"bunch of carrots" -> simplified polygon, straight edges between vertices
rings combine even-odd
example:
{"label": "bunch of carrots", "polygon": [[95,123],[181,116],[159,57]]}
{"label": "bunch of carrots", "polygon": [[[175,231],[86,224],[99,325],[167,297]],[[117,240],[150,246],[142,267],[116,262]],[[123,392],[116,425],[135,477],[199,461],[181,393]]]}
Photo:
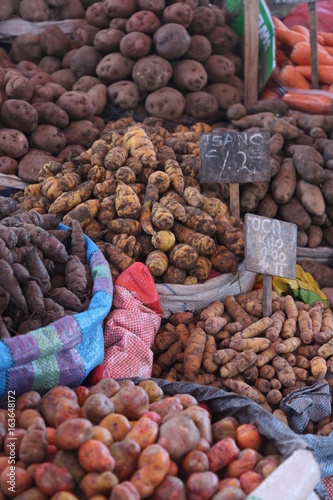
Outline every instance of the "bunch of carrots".
{"label": "bunch of carrots", "polygon": [[[287,90],[282,98],[285,101],[289,103],[292,108],[313,113],[332,113],[333,83],[333,33],[319,32],[317,37],[318,45],[318,54],[320,90],[326,93],[311,91],[311,61],[310,32],[308,28],[300,25],[296,25],[289,29],[282,21],[275,17],[272,18],[275,26],[277,47],[276,52],[276,60],[279,71],[279,77],[280,81]],[[302,92],[297,92],[293,89],[304,91]],[[332,93],[331,97],[328,93]]]}

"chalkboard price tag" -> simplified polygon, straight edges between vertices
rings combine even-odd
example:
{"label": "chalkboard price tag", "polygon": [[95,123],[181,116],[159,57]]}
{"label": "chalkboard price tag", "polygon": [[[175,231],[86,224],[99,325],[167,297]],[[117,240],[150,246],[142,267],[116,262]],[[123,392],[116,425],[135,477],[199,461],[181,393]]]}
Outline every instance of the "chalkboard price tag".
{"label": "chalkboard price tag", "polygon": [[296,278],[296,260],[297,238],[297,225],[248,213],[245,217],[245,266],[246,270],[273,276],[277,276],[292,279]]}
{"label": "chalkboard price tag", "polygon": [[212,132],[210,133],[201,133],[199,139],[200,163],[200,182],[205,183],[214,183],[218,182],[229,183],[268,182],[270,179],[270,134],[267,132]]}

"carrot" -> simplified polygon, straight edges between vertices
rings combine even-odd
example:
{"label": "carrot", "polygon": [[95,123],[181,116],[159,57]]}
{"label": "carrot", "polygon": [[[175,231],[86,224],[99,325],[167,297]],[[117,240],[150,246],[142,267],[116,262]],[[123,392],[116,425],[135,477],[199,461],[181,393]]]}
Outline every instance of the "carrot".
{"label": "carrot", "polygon": [[65,273],[66,285],[68,289],[76,295],[79,296],[84,294],[86,290],[87,286],[87,280],[86,271],[84,266],[77,255],[71,255],[66,264]]}
{"label": "carrot", "polygon": [[71,255],[75,255],[79,257],[80,261],[84,264],[86,263],[86,245],[83,232],[79,222],[75,220],[71,220],[70,226],[72,230],[71,237]]}
{"label": "carrot", "polygon": [[324,48],[332,57],[333,55],[333,47],[331,46],[323,45],[322,48]]}
{"label": "carrot", "polygon": [[293,64],[291,60],[287,57],[286,52],[281,49],[276,49],[276,62],[277,66],[281,68],[285,66],[286,65],[291,65]]}
{"label": "carrot", "polygon": [[302,42],[307,42],[308,40],[306,36],[300,33],[298,33],[288,29],[276,28],[275,33],[276,31],[276,37],[278,41],[289,47],[294,47],[297,43]]}
{"label": "carrot", "polygon": [[[295,31],[304,35],[308,38],[308,41],[310,41],[310,32],[308,28],[302,25],[296,25],[291,28],[292,31]],[[323,45],[324,43],[324,38],[318,34],[317,35],[317,40],[318,44]]]}
{"label": "carrot", "polygon": [[284,30],[289,30],[285,24],[280,19],[275,16],[272,16],[272,18],[275,28],[286,29]]}
{"label": "carrot", "polygon": [[[306,42],[300,42],[295,45],[292,50],[290,54],[290,59],[291,57],[292,62],[298,65],[306,65],[311,64],[311,50],[310,43]],[[318,46],[318,61],[320,65],[333,65],[333,57],[323,48]]]}
{"label": "carrot", "polygon": [[329,96],[317,94],[307,93],[298,93],[290,91],[286,92],[282,98],[283,101],[288,103],[294,110],[315,114],[328,114],[332,113],[332,100]]}
{"label": "carrot", "polygon": [[14,275],[13,269],[9,263],[5,260],[1,259],[0,262],[0,286],[6,290],[10,294],[11,302],[19,309],[24,313],[26,317],[29,315],[28,307],[25,299],[18,282]]}
{"label": "carrot", "polygon": [[26,259],[26,267],[30,274],[32,278],[34,278],[38,283],[43,293],[47,292],[51,287],[50,277],[48,272],[42,260],[37,253],[33,250],[27,254]]}
{"label": "carrot", "polygon": [[331,32],[318,32],[318,36],[322,37],[324,41],[324,44],[329,46],[333,47],[333,33]]}
{"label": "carrot", "polygon": [[[326,65],[319,65],[319,79],[320,83],[332,84],[333,82],[333,70],[332,66]],[[311,76],[312,70],[310,65],[301,65],[297,66],[297,71],[303,75],[303,76],[309,80],[311,80]]]}
{"label": "carrot", "polygon": [[280,74],[279,73],[282,83],[288,88],[295,89],[311,89],[311,85],[301,73],[293,66],[288,65],[281,69]]}

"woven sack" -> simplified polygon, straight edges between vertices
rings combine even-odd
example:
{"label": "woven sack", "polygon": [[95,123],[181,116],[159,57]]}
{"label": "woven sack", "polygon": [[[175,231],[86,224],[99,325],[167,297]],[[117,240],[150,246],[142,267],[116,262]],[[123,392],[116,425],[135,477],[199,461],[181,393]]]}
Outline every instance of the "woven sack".
{"label": "woven sack", "polygon": [[224,300],[227,295],[236,295],[240,293],[247,293],[253,289],[256,279],[256,274],[245,270],[245,260],[238,266],[238,272],[234,274],[227,273],[207,280],[205,283],[194,285],[157,284],[156,286],[164,312],[164,318],[168,318],[173,313],[184,311],[193,311],[202,309],[206,307],[216,300]]}
{"label": "woven sack", "polygon": [[331,266],[333,263],[333,247],[319,247],[315,248],[301,247],[297,247],[297,256],[296,258],[297,262],[303,259],[309,259],[313,260],[318,263],[325,265]]}
{"label": "woven sack", "polygon": [[[68,315],[46,326],[22,335],[0,341],[0,401],[7,400],[8,390],[15,391],[15,397],[33,389],[42,393],[58,385],[73,387],[80,385],[93,368],[103,361],[104,353],[103,321],[109,312],[112,304],[113,287],[110,268],[101,251],[89,238],[85,237],[87,249],[87,262],[90,266],[93,282],[93,291],[88,310],[74,315]],[[65,229],[68,227],[60,224],[58,229]]]}

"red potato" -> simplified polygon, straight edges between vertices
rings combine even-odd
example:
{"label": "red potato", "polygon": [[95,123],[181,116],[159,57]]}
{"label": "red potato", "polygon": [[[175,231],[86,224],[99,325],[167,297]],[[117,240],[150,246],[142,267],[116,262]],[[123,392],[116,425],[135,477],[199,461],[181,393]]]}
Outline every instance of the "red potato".
{"label": "red potato", "polygon": [[80,407],[82,407],[88,397],[89,393],[89,388],[84,386],[79,386],[75,388],[74,391],[77,396],[77,400]]}
{"label": "red potato", "polygon": [[13,498],[26,490],[32,486],[32,479],[26,470],[20,467],[13,465],[9,465],[3,469],[0,477],[0,481],[1,491],[5,494],[7,498]]}
{"label": "red potato", "polygon": [[119,441],[112,444],[109,449],[110,449],[111,454],[115,461],[115,467],[113,471],[118,478],[120,482],[130,479],[134,472],[136,471],[138,458],[141,452],[141,448],[139,444],[135,441],[130,439],[124,439],[123,441]]}
{"label": "red potato", "polygon": [[77,456],[76,452],[67,451],[63,450],[59,450],[56,454],[53,460],[54,465],[56,465],[61,468],[64,467],[69,471],[72,477],[76,483],[79,483],[83,477],[87,473],[80,465]]}
{"label": "red potato", "polygon": [[81,409],[81,416],[87,419],[94,424],[98,424],[102,421],[104,417],[114,412],[114,406],[111,400],[105,395],[101,393],[97,394],[99,393],[91,395],[93,396],[88,397]]}
{"label": "red potato", "polygon": [[92,439],[94,439],[100,441],[106,445],[108,447],[113,443],[113,439],[110,431],[106,429],[107,428],[101,426],[95,425],[93,428]]}
{"label": "red potato", "polygon": [[35,391],[29,391],[19,396],[16,402],[16,408],[18,411],[22,411],[29,408],[38,409],[40,408],[41,400],[42,399],[39,393]]}
{"label": "red potato", "polygon": [[167,475],[160,485],[156,488],[152,498],[152,500],[186,500],[186,490],[185,485],[182,480],[177,477],[172,477],[174,476]]}
{"label": "red potato", "polygon": [[247,471],[241,475],[239,479],[241,484],[241,487],[245,494],[248,495],[256,488],[260,485],[263,480],[262,476],[256,472],[254,471]]}
{"label": "red potato", "polygon": [[159,414],[162,420],[167,419],[171,416],[175,416],[175,415],[180,413],[183,409],[183,407],[179,399],[175,397],[168,397],[170,398],[159,400],[161,401],[156,401],[149,406],[150,411],[155,412]]}
{"label": "red potato", "polygon": [[225,478],[239,478],[243,473],[254,469],[258,459],[258,455],[256,451],[252,449],[246,449],[241,451],[238,456],[236,460],[232,461],[228,466],[225,473]]}
{"label": "red potato", "polygon": [[239,488],[235,486],[230,486],[220,490],[215,496],[214,494],[213,500],[245,500],[245,495],[243,491]]}
{"label": "red potato", "polygon": [[101,473],[92,472],[85,475],[82,479],[80,483],[80,490],[86,498],[95,498],[95,496],[104,495],[109,495],[113,487],[118,484],[118,480],[114,473],[110,471],[105,471]]}
{"label": "red potato", "polygon": [[133,475],[130,480],[139,492],[141,498],[146,498],[153,494],[156,487],[161,484],[168,472],[170,464],[170,458],[168,452],[161,446],[157,444],[154,444],[147,447],[139,456],[137,465],[138,469]]}
{"label": "red potato", "polygon": [[80,447],[81,444],[91,438],[93,433],[93,426],[89,420],[82,418],[77,419],[70,419],[63,422],[56,428],[55,435],[55,444],[58,448],[66,450],[74,450]]}
{"label": "red potato", "polygon": [[234,417],[226,417],[212,425],[212,429],[214,441],[218,441],[228,437],[234,439],[236,435],[236,430],[239,424]]}
{"label": "red potato", "polygon": [[225,438],[213,445],[207,454],[209,461],[209,469],[214,472],[221,470],[238,457],[240,451],[234,440],[230,438]]}
{"label": "red potato", "polygon": [[197,427],[200,433],[200,437],[206,440],[210,445],[213,441],[211,426],[211,417],[209,412],[204,408],[198,405],[194,405],[196,406],[191,406],[186,409],[182,411],[181,415],[189,416],[193,420]]}
{"label": "red potato", "polygon": [[256,426],[252,424],[241,424],[236,430],[236,443],[241,449],[250,448],[254,450],[259,451],[262,443],[262,439],[258,430]]}
{"label": "red potato", "polygon": [[210,471],[204,472],[198,472],[193,474],[187,479],[186,486],[189,500],[207,500],[211,499],[218,490],[219,480],[217,475]]}
{"label": "red potato", "polygon": [[102,472],[107,470],[112,471],[115,467],[115,460],[111,455],[108,448],[101,442],[97,440],[90,439],[86,441],[79,447],[78,452],[78,457],[80,465],[88,472]]}
{"label": "red potato", "polygon": [[131,427],[129,420],[124,416],[120,414],[110,414],[103,419],[99,424],[100,426],[104,427],[109,430],[111,434],[114,441],[122,441],[128,433]]}
{"label": "red potato", "polygon": [[183,476],[187,477],[194,473],[199,472],[204,472],[209,470],[209,461],[207,456],[204,452],[196,450],[192,450],[184,457],[182,461],[181,470]]}
{"label": "red potato", "polygon": [[160,21],[156,15],[152,12],[148,10],[140,10],[142,11],[135,12],[128,20],[126,24],[126,33],[135,32],[142,32],[148,34],[153,34],[161,25]]}
{"label": "red potato", "polygon": [[134,485],[129,481],[125,481],[120,484],[118,484],[112,488],[112,491],[109,500],[140,500],[140,496]]}
{"label": "red potato", "polygon": [[21,413],[19,417],[19,427],[23,429],[27,430],[28,428],[36,418],[41,418],[40,414],[37,410],[33,409],[26,409],[21,412]]}
{"label": "red potato", "polygon": [[41,491],[45,494],[51,496],[59,491],[73,491],[75,487],[75,484],[69,472],[65,467],[61,468],[51,463],[46,462],[38,465],[35,472],[35,480],[36,484]]}
{"label": "red potato", "polygon": [[115,413],[120,413],[127,417],[130,420],[136,420],[144,415],[144,414],[149,408],[149,400],[148,395],[142,387],[136,386],[134,387],[124,387],[111,398],[111,400],[114,405],[114,409]]}
{"label": "red potato", "polygon": [[231,487],[235,487],[240,488],[240,483],[239,479],[235,478],[226,478],[219,481],[219,491],[221,491],[226,488]]}
{"label": "red potato", "polygon": [[137,421],[129,432],[126,436],[126,439],[131,439],[135,441],[140,445],[141,449],[144,449],[148,446],[156,442],[158,437],[159,431],[159,424],[147,416],[143,416]]}
{"label": "red potato", "polygon": [[149,402],[150,404],[160,400],[163,398],[163,392],[161,388],[152,380],[142,380],[138,385],[144,389],[147,393],[149,398]]}
{"label": "red potato", "polygon": [[187,453],[196,447],[200,439],[200,435],[199,431],[191,418],[186,416],[176,416],[163,423],[160,427],[160,435],[158,443],[168,451],[171,459],[176,461],[182,458]]}

